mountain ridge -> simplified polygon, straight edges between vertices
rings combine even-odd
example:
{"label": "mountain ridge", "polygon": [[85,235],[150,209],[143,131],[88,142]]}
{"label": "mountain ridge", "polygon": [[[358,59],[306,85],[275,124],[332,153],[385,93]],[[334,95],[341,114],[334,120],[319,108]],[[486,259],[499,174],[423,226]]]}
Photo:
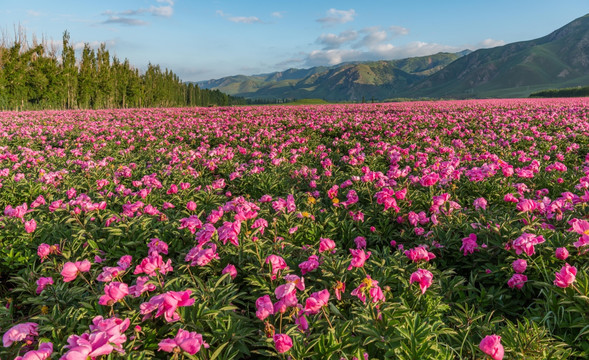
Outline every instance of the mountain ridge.
{"label": "mountain ridge", "polygon": [[398,98],[475,98],[498,97],[526,97],[533,92],[551,88],[582,86],[589,84],[589,14],[578,18],[542,37],[474,51],[466,50],[456,53],[440,53],[424,56],[393,60],[364,61],[348,62],[331,66],[322,66],[305,69],[293,68],[277,72],[249,76],[239,75],[197,82],[200,87],[219,90],[231,95],[254,99],[319,98],[330,101],[388,100]]}

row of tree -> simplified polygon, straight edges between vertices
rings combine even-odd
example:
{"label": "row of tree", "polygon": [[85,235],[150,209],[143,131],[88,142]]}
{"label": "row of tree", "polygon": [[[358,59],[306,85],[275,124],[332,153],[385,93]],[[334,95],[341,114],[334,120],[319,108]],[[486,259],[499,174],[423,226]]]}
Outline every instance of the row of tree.
{"label": "row of tree", "polygon": [[528,96],[534,98],[542,98],[565,97],[585,97],[589,96],[589,87],[585,87],[577,86],[579,87],[571,88],[553,89],[545,90],[533,93]]}
{"label": "row of tree", "polygon": [[244,99],[232,97],[217,90],[200,89],[197,85],[190,83],[183,83],[178,76],[168,69],[162,70],[159,65],[149,64],[145,72],[141,72],[130,64],[128,60],[121,61],[115,56],[111,57],[104,43],[97,49],[93,49],[89,44],[85,44],[81,53],[81,58],[77,59],[75,50],[67,30],[63,36],[61,54],[44,43],[38,43],[34,40],[30,45],[21,31],[8,46],[4,40],[0,43],[0,110],[116,108],[232,105],[245,103]]}

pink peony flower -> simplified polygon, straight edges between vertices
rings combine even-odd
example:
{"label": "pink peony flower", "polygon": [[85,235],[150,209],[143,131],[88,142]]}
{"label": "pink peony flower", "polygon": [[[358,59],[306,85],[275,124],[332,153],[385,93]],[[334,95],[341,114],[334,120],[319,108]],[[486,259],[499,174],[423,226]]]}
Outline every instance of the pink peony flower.
{"label": "pink peony flower", "polygon": [[520,274],[524,272],[526,272],[525,271],[527,267],[527,261],[524,259],[519,259],[514,261],[513,260],[512,267],[515,272]]}
{"label": "pink peony flower", "polygon": [[288,266],[283,258],[277,255],[272,254],[267,257],[265,261],[266,264],[270,264],[271,272],[271,278],[272,280],[276,279],[278,272],[283,269],[288,269]]}
{"label": "pink peony flower", "polygon": [[197,207],[197,204],[193,201],[188,201],[186,205],[186,209],[190,211],[195,211]]}
{"label": "pink peony flower", "polygon": [[428,287],[432,285],[433,274],[429,271],[424,269],[418,269],[418,270],[412,273],[410,277],[410,284],[415,283],[413,282],[418,282],[421,290],[422,294],[424,294]]}
{"label": "pink peony flower", "polygon": [[241,228],[241,221],[230,222],[226,222],[217,230],[219,239],[224,245],[229,241],[234,245],[238,247],[239,245],[238,235],[239,235]]}
{"label": "pink peony flower", "polygon": [[296,289],[303,291],[305,290],[304,278],[291,274],[289,274],[284,277],[286,283],[278,286],[275,290],[275,295],[279,300],[288,295],[296,293]]}
{"label": "pink peony flower", "polygon": [[139,265],[137,265],[134,271],[134,275],[144,273],[151,277],[156,276],[156,271],[163,275],[170,271],[174,271],[171,265],[171,259],[168,259],[166,263],[164,263],[162,258],[157,251],[151,251],[149,256],[143,259]]}
{"label": "pink peony flower", "polygon": [[415,248],[407,250],[404,253],[410,260],[414,262],[425,261],[429,261],[435,258],[436,256],[432,253],[427,251],[427,249],[423,246],[419,246]]}
{"label": "pink peony flower", "polygon": [[542,243],[546,240],[541,236],[537,236],[533,234],[524,233],[519,237],[513,241],[512,246],[515,250],[516,254],[519,255],[524,252],[529,256],[534,255],[535,251],[534,245]]}
{"label": "pink peony flower", "polygon": [[576,277],[577,271],[576,267],[570,266],[567,262],[561,269],[560,272],[555,272],[555,277],[554,284],[559,287],[564,288],[568,287],[574,282]]}
{"label": "pink peony flower", "polygon": [[568,250],[564,247],[560,247],[556,249],[555,253],[555,257],[560,260],[565,260],[568,258],[569,254]]}
{"label": "pink peony flower", "polygon": [[148,280],[149,282],[149,277],[145,276],[139,276],[136,281],[136,285],[130,286],[129,289],[129,294],[134,297],[136,298],[138,297],[145,292],[150,291],[154,291],[157,287],[153,284],[147,284]]}
{"label": "pink peony flower", "polygon": [[360,249],[349,249],[353,257],[350,264],[346,270],[350,270],[354,267],[363,267],[365,263],[365,261],[369,259],[371,253],[370,251],[366,252],[364,250]]}
{"label": "pink peony flower", "polygon": [[378,285],[378,281],[374,280],[368,275],[366,277],[356,289],[352,290],[351,295],[356,296],[364,303],[366,303],[367,295],[371,297],[373,303],[380,301],[385,301],[385,298],[381,288]]}
{"label": "pink peony flower", "polygon": [[502,360],[504,356],[504,349],[500,342],[501,337],[497,335],[489,335],[484,338],[480,341],[479,347],[481,351],[490,356],[494,360]]}
{"label": "pink peony flower", "polygon": [[288,351],[293,345],[292,339],[288,335],[284,334],[275,334],[273,338],[277,352],[279,353],[283,353]]}
{"label": "pink peony flower", "polygon": [[335,252],[335,249],[336,245],[334,241],[328,238],[320,238],[319,250],[319,254],[320,253],[327,251],[331,251]]}
{"label": "pink peony flower", "polygon": [[237,275],[237,271],[235,266],[231,264],[229,264],[222,270],[222,274],[230,273],[231,278],[235,279]]}
{"label": "pink peony flower", "polygon": [[183,351],[191,355],[194,355],[200,351],[201,346],[207,348],[210,346],[207,343],[203,341],[202,335],[195,332],[190,332],[182,329],[178,329],[177,335],[172,339],[167,338],[159,342],[158,346],[160,351],[172,352],[176,353],[178,350]]}
{"label": "pink peony flower", "polygon": [[311,294],[309,298],[306,299],[304,311],[305,309],[305,313],[312,315],[317,314],[321,309],[321,307],[326,306],[329,300],[330,294],[328,290],[324,288],[324,290],[317,292]]}
{"label": "pink peony flower", "polygon": [[168,244],[165,242],[157,238],[152,238],[151,240],[150,238],[150,243],[148,244],[149,252],[150,253],[154,251],[156,251],[159,253],[168,254]]}
{"label": "pink peony flower", "polygon": [[465,256],[468,254],[472,254],[475,252],[474,251],[478,250],[479,246],[477,242],[477,238],[476,234],[472,233],[467,237],[462,239],[462,245],[460,249],[461,250],[463,251],[463,256]]}
{"label": "pink peony flower", "polygon": [[18,356],[13,360],[44,360],[49,359],[53,351],[53,344],[50,342],[45,342],[40,344],[38,350],[33,350],[29,351],[22,356]]}
{"label": "pink peony flower", "polygon": [[355,238],[354,241],[356,245],[357,249],[365,249],[366,247],[366,238],[361,236],[359,236]]}
{"label": "pink peony flower", "polygon": [[39,294],[43,291],[46,286],[55,284],[54,283],[52,277],[40,277],[36,282],[36,283],[38,286],[36,290],[36,293]]}
{"label": "pink peony flower", "polygon": [[274,306],[269,295],[264,295],[256,300],[256,315],[261,321],[265,320],[268,316],[274,314]]}
{"label": "pink peony flower", "polygon": [[120,282],[112,282],[112,283],[105,285],[104,291],[106,295],[102,295],[99,300],[99,304],[102,305],[112,306],[115,303],[122,299],[129,294],[129,289],[127,284]]}
{"label": "pink peony flower", "polygon": [[311,255],[308,259],[308,260],[303,262],[299,264],[299,267],[302,271],[302,275],[304,275],[308,272],[310,272],[318,268],[319,266],[319,260],[317,255]]}
{"label": "pink peony flower", "polygon": [[70,282],[76,279],[79,273],[86,272],[90,271],[91,264],[87,259],[82,261],[78,261],[74,263],[70,262],[66,262],[63,266],[61,273],[64,282]]}
{"label": "pink peony flower", "polygon": [[37,227],[37,224],[35,220],[33,219],[30,220],[25,222],[24,225],[25,230],[27,233],[31,233],[35,231]]}
{"label": "pink peony flower", "polygon": [[526,275],[520,274],[515,274],[508,280],[507,285],[511,288],[521,289],[527,281],[528,279]]}
{"label": "pink peony flower", "polygon": [[38,324],[30,322],[19,324],[12,327],[4,333],[3,338],[3,347],[9,347],[15,342],[19,342],[28,339],[32,340],[33,336],[38,336],[37,328],[38,330]]}
{"label": "pink peony flower", "polygon": [[157,295],[153,297],[147,302],[140,304],[140,313],[144,316],[143,320],[150,318],[153,311],[156,311],[155,318],[160,317],[162,314],[167,322],[174,322],[180,320],[180,316],[176,311],[178,307],[191,306],[196,300],[190,298],[191,290],[180,291],[182,292],[170,291],[163,294]]}
{"label": "pink peony flower", "polygon": [[478,209],[486,210],[487,204],[488,204],[486,199],[482,197],[474,200],[473,204],[475,208],[475,210],[480,210]]}

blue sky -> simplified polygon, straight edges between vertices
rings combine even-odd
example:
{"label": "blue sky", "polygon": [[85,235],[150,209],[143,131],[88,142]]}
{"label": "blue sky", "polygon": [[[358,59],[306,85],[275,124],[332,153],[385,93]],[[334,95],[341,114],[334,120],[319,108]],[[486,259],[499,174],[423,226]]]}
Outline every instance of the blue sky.
{"label": "blue sky", "polygon": [[12,40],[15,26],[24,26],[30,39],[33,34],[59,46],[64,30],[69,30],[72,40],[79,47],[86,42],[95,46],[104,41],[111,53],[142,69],[150,62],[171,69],[185,81],[205,80],[231,75],[265,73],[294,67],[301,68],[357,60],[393,59],[431,54],[441,51],[456,51],[489,47],[540,37],[589,12],[589,3],[585,0],[504,0],[482,1],[475,0],[369,1],[314,1],[220,0],[214,1],[192,0],[61,0],[57,1],[39,0],[1,0],[0,20],[3,34]]}

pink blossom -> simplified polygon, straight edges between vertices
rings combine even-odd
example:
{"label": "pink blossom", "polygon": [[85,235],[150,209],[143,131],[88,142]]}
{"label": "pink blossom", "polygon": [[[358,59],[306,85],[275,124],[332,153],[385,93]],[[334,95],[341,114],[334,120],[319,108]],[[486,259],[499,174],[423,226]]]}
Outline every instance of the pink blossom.
{"label": "pink blossom", "polygon": [[198,246],[191,249],[185,257],[185,261],[189,262],[192,267],[196,265],[201,266],[205,266],[213,260],[216,259],[220,259],[220,258],[217,252],[217,246],[213,243],[209,243],[206,248],[203,246]]}
{"label": "pink blossom", "polygon": [[44,290],[46,286],[54,284],[53,279],[52,277],[40,277],[36,282],[37,286],[36,293],[39,294]]}
{"label": "pink blossom", "polygon": [[177,349],[185,352],[191,355],[194,355],[200,351],[201,347],[209,348],[209,345],[203,340],[202,335],[195,332],[190,332],[182,329],[178,329],[177,335],[172,339],[168,338],[163,340],[159,342],[158,346],[159,346],[158,350],[168,352],[176,352]]}
{"label": "pink blossom", "polygon": [[278,286],[275,290],[275,294],[277,299],[281,299],[286,296],[293,294],[295,294],[297,289],[304,292],[305,287],[304,278],[291,274],[289,274],[284,277],[286,283]]}
{"label": "pink blossom", "polygon": [[229,264],[222,270],[222,274],[226,274],[226,273],[230,274],[231,278],[235,279],[237,275],[237,271],[235,266],[231,264]]}
{"label": "pink blossom", "polygon": [[504,356],[504,349],[501,343],[500,344],[501,337],[497,335],[489,335],[484,338],[480,341],[479,347],[481,351],[490,356],[494,360],[502,360]]}
{"label": "pink blossom", "polygon": [[565,260],[568,258],[569,254],[568,250],[564,247],[560,247],[556,249],[555,253],[555,257],[560,260]]}
{"label": "pink blossom", "polygon": [[229,222],[226,221],[217,231],[218,232],[219,240],[225,245],[229,241],[234,245],[238,247],[239,245],[238,235],[239,235],[241,228],[241,221]]}
{"label": "pink blossom", "polygon": [[516,273],[524,273],[527,267],[527,261],[524,259],[518,259],[514,261],[513,260],[512,267]]}
{"label": "pink blossom", "polygon": [[381,288],[378,285],[379,281],[373,280],[368,274],[366,277],[356,289],[352,290],[351,295],[356,296],[364,303],[366,303],[367,295],[371,298],[373,303],[377,303],[379,301],[385,301],[385,298]]}
{"label": "pink blossom", "polygon": [[28,339],[32,340],[34,336],[38,336],[38,324],[30,322],[19,324],[12,327],[4,333],[3,338],[3,347],[9,347],[15,342],[19,342]]}
{"label": "pink blossom", "polygon": [[410,284],[415,283],[413,282],[418,282],[421,290],[421,293],[424,294],[428,287],[432,285],[433,275],[430,271],[423,269],[418,269],[418,270],[412,273],[410,277]]}
{"label": "pink blossom", "polygon": [[528,256],[532,256],[535,252],[534,246],[538,244],[542,243],[546,240],[541,236],[537,236],[533,234],[528,233],[524,233],[519,237],[513,241],[512,246],[515,250],[517,255],[519,255],[524,251]]}
{"label": "pink blossom", "polygon": [[475,210],[480,210],[478,209],[486,210],[487,204],[488,204],[486,199],[482,197],[481,197],[474,200],[473,204],[475,208]]}
{"label": "pink blossom", "polygon": [[157,238],[151,238],[149,245],[148,243],[149,252],[157,251],[159,253],[168,254],[168,244],[165,242]]}
{"label": "pink blossom", "polygon": [[305,313],[312,315],[317,314],[321,309],[321,307],[326,306],[329,300],[330,295],[328,290],[325,289],[318,292],[312,293],[309,298],[306,299],[304,311],[305,309]]}
{"label": "pink blossom", "polygon": [[350,264],[346,270],[350,270],[354,267],[363,267],[365,263],[365,261],[369,259],[371,253],[370,251],[366,252],[364,250],[360,249],[349,249],[353,257]]}
{"label": "pink blossom", "polygon": [[24,225],[25,230],[27,233],[31,233],[35,231],[37,227],[37,224],[35,220],[33,219],[30,220],[25,222]]}
{"label": "pink blossom", "polygon": [[320,238],[319,250],[319,254],[320,253],[327,251],[333,251],[334,254],[335,250],[336,245],[334,241],[328,238]]}
{"label": "pink blossom", "polygon": [[435,258],[436,256],[432,253],[427,251],[427,249],[423,246],[419,246],[412,249],[406,250],[404,253],[410,260],[414,262],[425,261],[429,261]]}
{"label": "pink blossom", "polygon": [[195,211],[197,207],[197,204],[193,201],[188,201],[186,205],[186,209],[190,211]]}
{"label": "pink blossom", "polygon": [[439,175],[436,173],[431,173],[433,174],[424,175],[420,181],[420,184],[425,187],[428,187],[433,185],[437,183],[439,179]]}
{"label": "pink blossom", "polygon": [[74,263],[70,262],[66,262],[63,266],[61,273],[64,282],[70,282],[76,279],[79,273],[86,272],[90,271],[91,264],[87,259],[82,261],[78,261]]}
{"label": "pink blossom", "polygon": [[137,265],[134,271],[134,275],[144,273],[151,277],[156,276],[156,271],[163,275],[170,271],[174,271],[171,265],[171,259],[168,259],[166,263],[164,263],[162,258],[157,251],[151,251],[149,256],[143,259],[139,265]]}
{"label": "pink blossom", "polygon": [[356,245],[357,249],[365,249],[366,247],[366,238],[361,236],[359,236],[355,238],[354,241]]}
{"label": "pink blossom", "polygon": [[49,359],[53,351],[53,344],[50,342],[45,342],[40,344],[38,350],[33,350],[29,351],[22,356],[18,356],[13,360],[44,360]]}
{"label": "pink blossom", "polygon": [[278,353],[284,353],[290,350],[290,348],[294,345],[290,336],[285,334],[275,334],[273,338],[276,349]]}
{"label": "pink blossom", "polygon": [[150,277],[144,276],[139,276],[136,281],[136,285],[130,286],[129,289],[129,294],[134,297],[136,298],[138,297],[145,292],[150,291],[154,291],[157,287],[153,284],[148,284],[149,278]]}
{"label": "pink blossom", "polygon": [[554,285],[559,286],[557,287],[565,288],[569,286],[574,282],[576,277],[577,271],[576,267],[570,266],[567,262],[561,269],[560,272],[556,272],[555,275]]}
{"label": "pink blossom", "polygon": [[142,303],[140,306],[140,313],[144,316],[143,320],[149,319],[152,315],[152,312],[156,311],[155,318],[159,317],[163,315],[167,322],[174,322],[180,320],[180,316],[176,311],[178,307],[191,306],[196,300],[190,298],[191,290],[186,290],[181,292],[169,291],[163,294],[154,296],[147,302]]}
{"label": "pink blossom", "polygon": [[272,280],[276,279],[276,276],[280,270],[284,269],[288,269],[288,266],[283,258],[277,255],[272,254],[267,257],[265,261],[266,264],[270,264],[271,272],[271,278]]}
{"label": "pink blossom", "polygon": [[514,274],[508,281],[508,286],[511,288],[521,289],[527,281],[528,280],[527,276],[519,273],[518,274]]}
{"label": "pink blossom", "polygon": [[479,246],[477,242],[477,238],[476,234],[472,233],[467,237],[462,239],[462,245],[460,249],[462,252],[463,250],[463,256],[465,256],[468,254],[472,254],[475,252],[474,251],[478,250]]}
{"label": "pink blossom", "polygon": [[102,305],[112,306],[115,303],[122,299],[129,294],[129,289],[127,284],[120,282],[112,282],[112,283],[105,285],[104,291],[106,295],[102,295],[99,300],[99,304]]}
{"label": "pink blossom", "polygon": [[304,275],[308,272],[310,272],[318,268],[319,266],[319,260],[317,255],[311,255],[308,259],[308,260],[303,262],[299,264],[299,267],[302,271],[302,275]]}
{"label": "pink blossom", "polygon": [[269,295],[264,295],[256,300],[256,315],[261,321],[265,320],[268,316],[274,314],[274,306]]}

